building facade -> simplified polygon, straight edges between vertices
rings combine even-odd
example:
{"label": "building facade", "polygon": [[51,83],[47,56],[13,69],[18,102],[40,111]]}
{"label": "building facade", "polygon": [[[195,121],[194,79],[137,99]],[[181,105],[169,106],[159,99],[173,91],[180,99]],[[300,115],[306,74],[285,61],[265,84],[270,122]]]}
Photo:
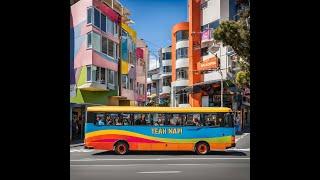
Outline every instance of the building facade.
{"label": "building facade", "polygon": [[229,48],[220,44],[217,47],[218,51],[214,52],[210,51],[209,48],[213,43],[212,31],[217,28],[222,20],[227,20],[236,15],[236,5],[235,0],[188,0],[188,22],[177,23],[172,29],[172,65],[173,69],[172,78],[173,94],[172,96],[173,106],[183,107],[188,106],[196,107],[221,106],[221,89],[223,89],[223,106],[232,108],[233,96],[230,90],[231,83],[228,83],[228,75],[231,64],[231,60]]}
{"label": "building facade", "polygon": [[160,65],[160,70],[159,95],[159,102],[161,106],[170,106],[171,104],[170,100],[171,98],[171,89],[172,73],[171,54],[171,46],[167,46],[169,47],[161,48],[159,53],[160,61],[159,59]]}
{"label": "building facade", "polygon": [[120,85],[121,83],[120,94],[119,105],[122,106],[132,106],[136,105],[135,96],[136,71],[136,42],[137,38],[136,31],[132,29],[129,25],[125,23],[121,23],[121,45],[120,68],[121,66],[120,72],[122,72],[118,75],[121,77]]}
{"label": "building facade", "polygon": [[[137,74],[137,69],[142,71],[145,65],[142,62],[146,61],[148,57],[143,50],[142,55],[137,56],[137,51],[141,52],[136,48],[137,38],[137,33],[128,25],[131,21],[129,17],[130,12],[117,0],[76,0],[70,1],[71,5],[70,24],[70,128],[71,140],[78,139],[82,139],[84,135],[84,123],[86,107],[93,105],[137,105],[145,102],[146,88],[146,77],[143,73]],[[138,87],[142,87],[140,91],[136,90]]]}
{"label": "building facade", "polygon": [[149,60],[149,51],[148,47],[146,43],[143,39],[139,39],[138,37],[137,41],[136,56],[136,86],[135,99],[137,103],[138,106],[144,106],[146,105],[147,97],[146,91],[147,87],[147,63]]}

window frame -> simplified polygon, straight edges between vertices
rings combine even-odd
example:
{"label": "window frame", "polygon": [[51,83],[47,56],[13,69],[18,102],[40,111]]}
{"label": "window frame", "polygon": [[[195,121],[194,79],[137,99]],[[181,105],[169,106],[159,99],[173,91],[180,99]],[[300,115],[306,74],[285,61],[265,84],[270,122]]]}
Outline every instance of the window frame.
{"label": "window frame", "polygon": [[[93,23],[92,24],[94,17],[93,19],[94,13],[93,15],[94,10],[93,12],[94,7],[90,6],[88,7],[87,8],[87,12],[86,10],[87,15],[86,22],[87,20],[87,25],[92,25]],[[88,22],[89,17],[87,16],[89,15],[88,10],[91,10],[90,17],[91,15],[90,21],[92,22]]]}
{"label": "window frame", "polygon": [[[93,16],[94,14],[93,19],[93,25],[99,29],[101,28],[101,11],[99,9],[95,8],[92,9],[94,9]],[[98,27],[95,23],[95,18],[96,14],[95,13],[96,11],[99,12],[99,25]]]}
{"label": "window frame", "polygon": [[[87,45],[87,49],[93,49],[92,44],[92,35],[93,37],[92,32],[91,30],[90,32],[88,32],[86,37]],[[90,36],[90,47],[89,45],[89,41],[88,40]]]}
{"label": "window frame", "polygon": [[[189,40],[189,31],[187,30],[179,30],[181,31],[177,31],[175,36],[176,38],[176,42],[182,41],[186,41]],[[187,33],[187,37],[185,37],[187,38],[183,37],[183,33],[186,32]],[[178,34],[179,36],[181,32],[181,38],[179,37],[178,39]]]}

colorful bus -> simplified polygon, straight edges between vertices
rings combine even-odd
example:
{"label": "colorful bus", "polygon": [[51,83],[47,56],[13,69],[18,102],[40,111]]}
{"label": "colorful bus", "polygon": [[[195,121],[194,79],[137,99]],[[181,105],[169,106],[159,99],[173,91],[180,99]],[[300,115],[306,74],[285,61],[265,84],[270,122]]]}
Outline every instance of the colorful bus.
{"label": "colorful bus", "polygon": [[130,151],[193,151],[201,155],[207,154],[210,150],[223,150],[235,146],[235,136],[234,121],[231,108],[222,107],[191,107],[187,108],[169,107],[147,107],[125,106],[93,106],[87,108],[87,115],[85,127],[85,148],[89,148],[113,151],[117,154],[123,155]]}

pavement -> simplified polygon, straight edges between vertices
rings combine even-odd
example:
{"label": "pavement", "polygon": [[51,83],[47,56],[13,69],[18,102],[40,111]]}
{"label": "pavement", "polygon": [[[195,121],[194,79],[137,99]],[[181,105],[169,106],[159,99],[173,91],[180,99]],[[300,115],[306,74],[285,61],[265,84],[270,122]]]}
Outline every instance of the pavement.
{"label": "pavement", "polygon": [[235,148],[222,151],[213,151],[206,155],[201,156],[191,152],[131,152],[127,155],[120,156],[108,151],[89,149],[84,149],[83,146],[74,147],[70,147],[70,179],[79,180],[94,180],[111,179],[109,180],[131,179],[148,180],[146,179],[158,180],[169,179],[186,180],[200,178],[203,180],[209,179],[234,180],[250,180],[250,134],[248,133],[236,137],[236,146]]}

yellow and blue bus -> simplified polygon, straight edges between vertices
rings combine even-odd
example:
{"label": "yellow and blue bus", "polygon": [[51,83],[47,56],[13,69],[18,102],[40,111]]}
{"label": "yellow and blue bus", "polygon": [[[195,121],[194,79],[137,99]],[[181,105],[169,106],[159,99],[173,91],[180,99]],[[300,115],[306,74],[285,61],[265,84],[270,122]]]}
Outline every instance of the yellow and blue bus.
{"label": "yellow and blue bus", "polygon": [[187,108],[169,107],[153,107],[119,106],[93,106],[87,108],[87,115],[85,127],[85,148],[89,148],[113,151],[118,154],[124,155],[129,151],[193,151],[201,155],[207,154],[210,150],[223,150],[235,146],[235,136],[234,121],[231,108],[222,107],[191,107]]}

